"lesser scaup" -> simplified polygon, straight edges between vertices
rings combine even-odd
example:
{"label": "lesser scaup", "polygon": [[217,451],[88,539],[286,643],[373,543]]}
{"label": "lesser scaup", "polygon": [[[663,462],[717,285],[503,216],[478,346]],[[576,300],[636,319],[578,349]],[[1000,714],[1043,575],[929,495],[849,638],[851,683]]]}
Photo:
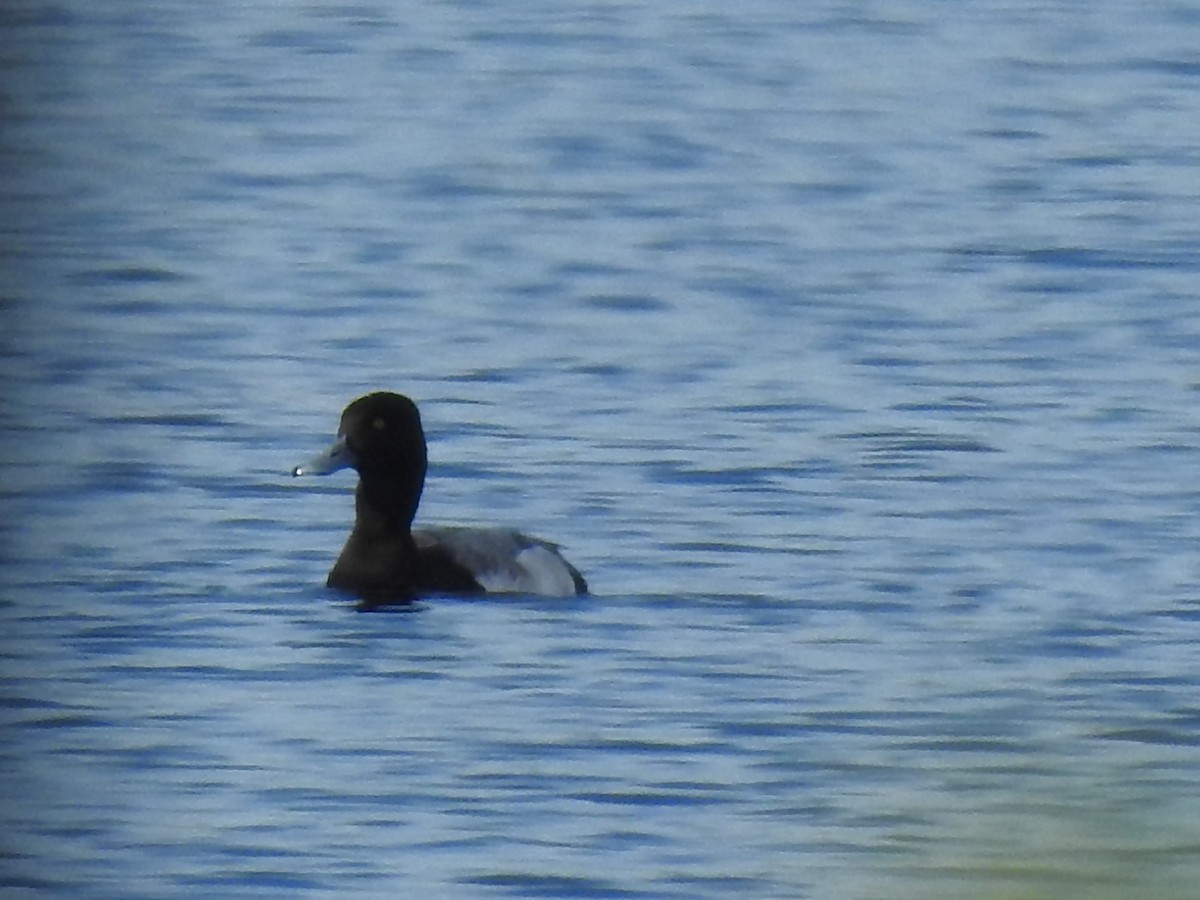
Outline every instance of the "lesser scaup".
{"label": "lesser scaup", "polygon": [[488,593],[521,593],[564,597],[588,592],[582,574],[561,556],[556,545],[510,529],[463,527],[412,528],[427,470],[426,442],[417,406],[407,396],[381,391],[354,400],[343,411],[335,444],[313,459],[292,469],[293,476],[328,474],[350,466],[359,472],[353,530],[327,579],[328,587],[353,593],[369,606],[408,601],[426,594],[474,595]]}

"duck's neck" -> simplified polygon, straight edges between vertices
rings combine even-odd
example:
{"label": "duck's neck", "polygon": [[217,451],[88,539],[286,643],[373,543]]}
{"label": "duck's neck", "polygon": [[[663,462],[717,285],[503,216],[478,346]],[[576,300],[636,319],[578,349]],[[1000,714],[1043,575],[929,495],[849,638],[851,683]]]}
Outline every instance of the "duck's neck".
{"label": "duck's neck", "polygon": [[424,479],[414,482],[396,478],[361,476],[356,491],[356,525],[363,526],[366,531],[381,537],[386,536],[409,535],[419,502]]}
{"label": "duck's neck", "polygon": [[370,602],[389,602],[409,597],[414,583],[414,569],[417,564],[417,549],[411,531],[412,515],[416,507],[416,500],[407,493],[384,489],[368,481],[361,481],[356,491],[356,517],[354,527],[327,580],[330,587],[349,591]]}

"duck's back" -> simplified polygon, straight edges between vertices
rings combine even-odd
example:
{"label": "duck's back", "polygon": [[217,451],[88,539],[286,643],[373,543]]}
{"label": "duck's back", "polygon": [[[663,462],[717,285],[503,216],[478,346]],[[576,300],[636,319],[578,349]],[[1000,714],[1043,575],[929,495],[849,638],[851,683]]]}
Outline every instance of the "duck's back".
{"label": "duck's back", "polygon": [[587,585],[580,572],[563,558],[555,544],[529,536],[513,529],[441,526],[416,529],[411,533],[421,555],[443,556],[465,571],[488,593],[516,593],[566,597],[586,593]]}

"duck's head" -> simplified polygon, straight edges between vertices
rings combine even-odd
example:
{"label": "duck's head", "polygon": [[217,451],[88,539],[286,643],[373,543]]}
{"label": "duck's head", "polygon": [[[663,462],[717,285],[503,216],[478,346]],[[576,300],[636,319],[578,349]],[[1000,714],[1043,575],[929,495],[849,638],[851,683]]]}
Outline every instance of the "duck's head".
{"label": "duck's head", "polygon": [[363,477],[394,477],[403,472],[424,471],[427,464],[426,445],[419,413],[411,398],[391,392],[377,392],[355,399],[343,411],[335,442],[321,453],[291,470],[294,476],[325,475],[346,468],[354,468]]}

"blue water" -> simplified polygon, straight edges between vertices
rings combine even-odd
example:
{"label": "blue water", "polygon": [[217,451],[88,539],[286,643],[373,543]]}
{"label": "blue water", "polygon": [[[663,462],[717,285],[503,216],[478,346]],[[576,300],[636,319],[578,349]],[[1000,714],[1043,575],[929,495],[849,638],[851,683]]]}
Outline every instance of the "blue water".
{"label": "blue water", "polygon": [[[684,2],[208,3],[9,0],[0,12],[0,427],[0,548],[0,888],[6,898],[984,898],[1178,898],[1195,896],[1200,856],[1200,13],[1175,2]],[[514,525],[561,543],[596,591],[587,600],[426,601],[409,610],[363,615],[322,587],[352,518],[351,476],[293,483],[287,470],[328,442],[345,401],[379,387],[405,391],[422,404],[432,450],[422,521]]]}

